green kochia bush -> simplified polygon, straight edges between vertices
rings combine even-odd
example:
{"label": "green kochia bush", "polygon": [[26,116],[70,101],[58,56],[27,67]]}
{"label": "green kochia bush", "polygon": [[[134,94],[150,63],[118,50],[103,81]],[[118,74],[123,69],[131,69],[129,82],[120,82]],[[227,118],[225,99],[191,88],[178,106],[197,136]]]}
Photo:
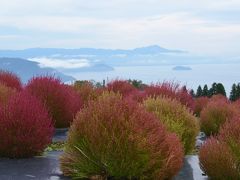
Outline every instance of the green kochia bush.
{"label": "green kochia bush", "polygon": [[14,95],[9,99],[7,104],[1,107],[0,108],[0,156],[2,157],[21,158],[30,157],[35,155],[39,155],[51,141],[53,133],[53,127],[52,122],[45,107],[40,102],[38,99],[25,92],[21,92]]}
{"label": "green kochia bush", "polygon": [[180,142],[176,135],[168,132],[159,120],[154,116],[143,109],[132,101],[124,100],[120,96],[113,93],[105,93],[95,101],[92,101],[82,110],[78,113],[70,128],[64,153],[60,159],[61,169],[65,175],[75,178],[94,178],[105,179],[109,177],[118,179],[125,178],[131,179],[135,178],[140,179],[169,179],[175,175],[181,167],[183,162],[183,150]]}
{"label": "green kochia bush", "polygon": [[180,103],[179,101],[164,97],[158,96],[160,97],[154,98],[148,98],[145,102],[144,100],[144,105],[147,110],[147,111],[151,112],[156,115],[156,116],[161,122],[165,124],[168,130],[177,134],[181,141],[183,145],[185,150],[185,154],[191,153],[195,145],[195,139],[199,131],[199,125],[197,120],[190,110],[185,106]]}

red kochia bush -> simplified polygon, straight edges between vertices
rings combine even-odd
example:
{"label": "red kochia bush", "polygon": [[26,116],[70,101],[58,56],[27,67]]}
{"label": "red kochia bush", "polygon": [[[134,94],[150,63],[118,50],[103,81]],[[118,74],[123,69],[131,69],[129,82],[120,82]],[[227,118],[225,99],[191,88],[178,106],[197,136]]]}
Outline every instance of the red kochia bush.
{"label": "red kochia bush", "polygon": [[0,108],[0,157],[22,158],[29,157],[40,154],[47,145],[51,142],[51,138],[53,134],[53,129],[52,122],[50,118],[46,109],[38,99],[25,92],[20,92],[11,97],[8,102],[6,106]]}
{"label": "red kochia bush", "polygon": [[119,93],[124,97],[128,96],[133,93],[137,91],[137,89],[127,81],[125,80],[115,80],[107,84],[107,89],[110,91],[112,91],[116,93]]}
{"label": "red kochia bush", "polygon": [[210,99],[207,97],[200,97],[195,99],[194,114],[199,117],[202,110],[207,104],[208,103]]}
{"label": "red kochia bush", "polygon": [[200,117],[200,122],[202,131],[203,131],[209,136],[218,134],[218,132],[221,126],[222,125],[229,119],[231,119],[236,116],[238,116],[240,115],[238,109],[233,106],[232,106],[224,99],[216,99],[215,101],[211,100],[207,105],[201,112]]}
{"label": "red kochia bush", "polygon": [[20,79],[17,75],[7,71],[0,70],[0,83],[1,83],[9,87],[14,88],[17,90],[21,90],[22,88],[21,80]]}
{"label": "red kochia bush", "polygon": [[73,119],[76,113],[80,108],[81,106],[81,102],[78,94],[74,91],[73,87],[71,87],[67,85],[62,84],[60,80],[53,77],[49,77],[45,76],[47,77],[36,77],[30,80],[26,86],[26,90],[39,99],[40,99],[43,104],[48,108],[49,112],[49,113],[53,119],[55,128],[61,128],[68,127],[70,123]]}
{"label": "red kochia bush", "polygon": [[233,155],[230,149],[227,144],[212,137],[201,147],[199,155],[200,164],[201,168],[210,178],[215,179],[221,180],[230,179],[235,180],[240,179],[239,168],[239,164],[237,160],[236,156]]}
{"label": "red kochia bush", "polygon": [[61,169],[65,175],[77,178],[94,178],[105,179],[109,177],[119,179],[171,179],[180,169],[183,162],[183,149],[179,140],[176,135],[168,132],[160,121],[153,115],[149,113],[132,101],[124,100],[120,96],[113,93],[105,93],[95,101],[92,101],[81,111],[77,115],[70,129],[64,153],[60,160],[61,165]]}
{"label": "red kochia bush", "polygon": [[240,160],[240,118],[235,117],[225,122],[221,128],[219,134],[216,138],[212,138],[201,148],[200,153],[200,160],[202,169],[213,179],[225,179],[226,177],[229,179],[240,179],[240,166],[239,168]]}
{"label": "red kochia bush", "polygon": [[179,84],[171,82],[162,82],[164,83],[159,83],[155,85],[153,84],[145,88],[145,93],[147,97],[152,96],[152,97],[157,96],[164,96],[169,98],[176,99],[182,103],[184,105],[188,107],[192,110],[194,110],[194,101],[192,97],[184,85],[182,88]]}

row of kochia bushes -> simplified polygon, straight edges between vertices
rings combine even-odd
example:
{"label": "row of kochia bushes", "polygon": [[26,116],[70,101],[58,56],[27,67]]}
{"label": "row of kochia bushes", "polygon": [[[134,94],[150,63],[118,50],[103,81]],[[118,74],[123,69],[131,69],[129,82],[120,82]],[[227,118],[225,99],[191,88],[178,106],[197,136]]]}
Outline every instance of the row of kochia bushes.
{"label": "row of kochia bushes", "polygon": [[[219,178],[221,173],[229,172],[229,177],[239,177],[240,152],[239,148],[240,138],[239,102],[230,103],[224,96],[214,96],[210,99],[205,97],[193,99],[186,87],[170,82],[165,82],[147,86],[139,90],[126,81],[120,80],[112,81],[102,88],[95,88],[92,84],[87,82],[70,85],[63,84],[60,80],[53,77],[43,76],[32,78],[26,85],[22,85],[18,77],[12,73],[0,71],[0,137],[0,157],[6,157],[17,158],[30,157],[41,154],[51,140],[55,128],[61,128],[70,127],[64,152],[60,159],[61,169],[65,175],[80,178],[104,179],[108,178],[147,179],[169,179],[176,175],[182,166],[184,155],[189,154],[194,150],[195,140],[200,128],[210,137],[200,150],[200,160],[202,169],[210,176],[214,178]],[[219,171],[214,171],[217,166]]]}

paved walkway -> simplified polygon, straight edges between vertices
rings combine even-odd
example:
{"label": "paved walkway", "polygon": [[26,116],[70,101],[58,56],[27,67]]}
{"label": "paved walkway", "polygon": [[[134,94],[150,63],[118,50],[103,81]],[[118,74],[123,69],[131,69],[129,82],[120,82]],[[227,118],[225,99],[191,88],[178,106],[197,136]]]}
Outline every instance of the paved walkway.
{"label": "paved walkway", "polygon": [[[59,167],[59,161],[58,159],[62,152],[60,151],[53,151],[48,153],[44,156],[36,157],[28,159],[16,159],[0,158],[0,180],[32,180],[30,179],[39,180],[68,180],[71,178],[64,177]],[[184,165],[182,169],[179,173],[173,180],[206,180],[207,178],[206,176],[202,176],[202,172],[199,166],[198,156],[186,156],[184,160]],[[66,130],[61,130],[56,132],[53,139],[54,142],[61,141],[66,141]]]}
{"label": "paved walkway", "polygon": [[[54,152],[49,152],[46,156],[40,157],[36,157],[29,159],[18,159],[20,160],[12,159],[8,159],[6,158],[0,159],[0,180],[29,180],[33,179],[38,180],[69,180],[69,178],[63,176],[59,168],[59,163],[58,158],[62,152],[56,151],[52,151]],[[208,178],[205,176],[203,176],[198,164],[198,156],[186,156],[184,165],[182,169],[179,173],[174,180],[205,180]]]}

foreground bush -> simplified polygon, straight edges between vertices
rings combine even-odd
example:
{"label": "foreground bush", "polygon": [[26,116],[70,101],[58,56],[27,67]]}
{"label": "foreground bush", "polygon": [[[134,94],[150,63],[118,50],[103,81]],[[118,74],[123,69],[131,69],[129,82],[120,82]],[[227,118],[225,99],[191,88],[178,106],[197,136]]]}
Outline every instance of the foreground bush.
{"label": "foreground bush", "polygon": [[21,90],[22,88],[22,86],[20,78],[16,75],[10,72],[6,71],[4,71],[0,70],[0,83],[3,84],[8,87],[15,88],[17,90]]}
{"label": "foreground bush", "polygon": [[8,87],[3,84],[0,83],[0,103],[1,105],[5,105],[8,101],[9,98],[14,95],[17,91],[15,89]]}
{"label": "foreground bush", "polygon": [[219,99],[217,100],[211,100],[207,105],[202,111],[200,115],[200,122],[202,131],[206,133],[207,136],[214,135],[218,134],[220,128],[228,119],[232,119],[235,116],[239,116],[239,111],[235,107],[230,105],[228,102],[223,99]]}
{"label": "foreground bush", "polygon": [[210,99],[207,97],[198,97],[200,98],[196,98],[195,101],[194,113],[198,118],[200,115],[200,114],[204,107],[206,107],[206,106]]}
{"label": "foreground bush", "polygon": [[227,145],[226,143],[219,141],[218,140],[214,138],[210,138],[201,148],[200,150],[199,157],[201,169],[212,179],[216,179],[221,180],[230,179],[235,180],[240,179],[239,167],[239,163],[232,153],[230,149]]}
{"label": "foreground bush", "polygon": [[110,93],[105,93],[96,101],[90,102],[88,106],[78,113],[70,129],[67,142],[64,153],[60,159],[61,169],[66,176],[71,176],[74,178],[97,178],[101,179],[112,178],[121,179],[125,178],[132,179],[169,179],[175,175],[181,167],[183,162],[183,152],[181,144],[175,134],[168,133],[160,121],[140,107],[130,101],[122,100],[121,96]]}
{"label": "foreground bush", "polygon": [[[220,141],[225,142],[231,150],[232,154],[235,156],[238,161],[238,164],[240,164],[240,119],[239,117],[235,117],[230,120],[224,123],[220,130],[219,137],[218,137]],[[239,172],[240,174],[240,170],[239,168]]]}
{"label": "foreground bush", "polygon": [[69,127],[70,123],[73,119],[76,113],[80,108],[81,106],[81,102],[78,94],[74,91],[72,87],[62,84],[60,80],[53,77],[35,77],[29,81],[26,87],[26,90],[39,99],[40,99],[43,104],[47,107],[52,118],[54,122],[54,126],[57,128],[62,128]]}
{"label": "foreground bush", "polygon": [[200,158],[201,166],[204,171],[209,176],[214,179],[226,179],[227,176],[229,180],[230,179],[240,179],[240,166],[239,168],[240,160],[240,118],[233,118],[225,122],[220,131],[218,136],[207,141],[207,143],[201,148],[200,153]]}
{"label": "foreground bush", "polygon": [[168,130],[177,134],[181,141],[184,146],[185,152],[185,154],[191,153],[194,148],[195,144],[195,139],[198,134],[199,130],[199,125],[197,120],[195,117],[186,107],[176,100],[173,100],[169,98],[161,97],[160,96],[156,98],[148,98],[144,103],[145,108],[150,112],[154,113],[162,123],[164,123]]}
{"label": "foreground bush", "polygon": [[182,88],[179,84],[171,82],[164,82],[158,84],[149,86],[144,89],[145,91],[146,96],[149,97],[164,96],[169,98],[176,99],[182,103],[184,105],[188,107],[192,110],[194,110],[194,101],[192,97],[184,85]]}
{"label": "foreground bush", "polygon": [[6,106],[0,108],[0,156],[2,157],[21,158],[30,157],[35,155],[39,155],[50,142],[53,134],[53,127],[47,111],[39,101],[39,100],[29,94],[25,92],[20,92],[10,98]]}

